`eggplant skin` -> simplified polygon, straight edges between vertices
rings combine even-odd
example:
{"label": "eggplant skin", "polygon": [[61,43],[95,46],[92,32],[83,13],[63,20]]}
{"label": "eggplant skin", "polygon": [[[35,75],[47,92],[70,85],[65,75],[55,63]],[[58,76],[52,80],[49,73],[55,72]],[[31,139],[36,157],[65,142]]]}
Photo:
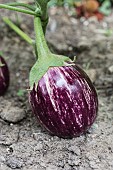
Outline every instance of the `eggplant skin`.
{"label": "eggplant skin", "polygon": [[41,125],[47,129],[51,134],[61,137],[66,138],[72,138],[80,135],[86,132],[88,128],[92,127],[91,126],[94,122],[97,116],[98,108],[98,99],[96,91],[91,81],[87,75],[81,68],[76,65],[74,66],[51,67],[50,67],[44,76],[39,80],[38,85],[39,86],[34,85],[33,89],[30,91],[29,95],[29,99],[31,106],[33,112]]}
{"label": "eggplant skin", "polygon": [[1,55],[0,57],[0,96],[4,95],[4,94],[6,91],[9,85],[9,70],[7,65],[3,57]]}

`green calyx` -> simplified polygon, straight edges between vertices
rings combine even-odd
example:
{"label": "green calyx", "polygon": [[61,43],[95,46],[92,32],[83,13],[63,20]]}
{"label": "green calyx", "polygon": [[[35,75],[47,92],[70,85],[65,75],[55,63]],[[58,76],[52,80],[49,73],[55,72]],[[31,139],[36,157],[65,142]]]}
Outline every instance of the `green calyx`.
{"label": "green calyx", "polygon": [[30,10],[29,10],[18,8],[17,7],[4,4],[0,4],[0,8],[2,8],[14,11],[23,13],[35,16],[37,15],[34,11]]}
{"label": "green calyx", "polygon": [[34,11],[36,10],[36,7],[34,6],[23,3],[15,2],[10,3],[12,2],[8,3],[5,4],[11,6],[17,7],[15,6],[20,6],[28,9]]}
{"label": "green calyx", "polygon": [[29,82],[30,84],[30,89],[32,89],[35,82],[36,86],[37,86],[39,81],[48,70],[51,67],[58,67],[67,65],[65,63],[70,61],[71,60],[67,57],[61,55],[57,55],[50,53],[48,54],[47,52],[47,56],[45,58],[43,57],[36,61],[36,62],[32,68],[30,72]]}

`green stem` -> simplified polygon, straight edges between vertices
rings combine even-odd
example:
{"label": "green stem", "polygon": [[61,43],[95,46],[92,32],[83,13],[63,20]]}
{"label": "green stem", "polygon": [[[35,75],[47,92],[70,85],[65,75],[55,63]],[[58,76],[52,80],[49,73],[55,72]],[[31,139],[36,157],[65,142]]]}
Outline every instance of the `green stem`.
{"label": "green stem", "polygon": [[0,4],[0,8],[2,8],[15,11],[23,13],[32,15],[36,16],[36,13],[32,11],[18,8],[16,7],[11,6],[2,4]]}
{"label": "green stem", "polygon": [[43,30],[45,35],[47,25],[48,23],[48,17],[49,19],[47,9],[48,2],[51,0],[35,0],[35,2],[38,8],[40,6],[42,12],[41,19]]}
{"label": "green stem", "polygon": [[31,45],[33,44],[33,40],[26,34],[15,25],[11,20],[6,17],[4,17],[3,20],[6,24],[10,26],[10,28],[11,28],[20,36],[27,42]]}
{"label": "green stem", "polygon": [[35,1],[38,7],[38,5],[40,5],[42,12],[41,20],[43,21],[47,20],[48,16],[47,9],[47,5],[50,0],[35,0]]}
{"label": "green stem", "polygon": [[8,3],[5,5],[14,6],[21,6],[29,9],[30,10],[35,11],[36,9],[36,8],[30,5],[22,3],[16,2],[11,2],[13,3]]}
{"label": "green stem", "polygon": [[41,21],[40,17],[35,17],[34,20],[34,25],[36,37],[36,45],[38,53],[39,58],[45,57],[46,59],[47,54],[50,54],[51,53],[46,42],[44,34],[42,27]]}

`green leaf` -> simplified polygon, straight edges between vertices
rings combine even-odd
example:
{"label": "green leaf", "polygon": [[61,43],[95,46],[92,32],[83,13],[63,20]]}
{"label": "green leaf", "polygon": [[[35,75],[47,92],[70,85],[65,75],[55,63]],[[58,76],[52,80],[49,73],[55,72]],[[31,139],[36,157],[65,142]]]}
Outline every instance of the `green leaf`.
{"label": "green leaf", "polygon": [[105,15],[108,15],[106,16],[110,15],[111,11],[111,4],[110,0],[105,0],[102,4],[100,8],[99,7],[99,11]]}

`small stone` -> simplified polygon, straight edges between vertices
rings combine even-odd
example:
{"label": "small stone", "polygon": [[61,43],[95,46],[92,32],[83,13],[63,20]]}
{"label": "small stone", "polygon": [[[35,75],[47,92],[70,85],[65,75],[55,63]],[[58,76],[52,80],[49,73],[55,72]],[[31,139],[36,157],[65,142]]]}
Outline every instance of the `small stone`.
{"label": "small stone", "polygon": [[88,20],[85,20],[83,23],[84,26],[88,26],[89,24]]}
{"label": "small stone", "polygon": [[45,169],[48,170],[58,170],[58,167],[57,167],[53,165],[47,165],[49,166]]}
{"label": "small stone", "polygon": [[38,142],[36,146],[34,148],[35,151],[42,150],[43,148],[43,144]]}
{"label": "small stone", "polygon": [[81,50],[81,51],[88,50],[90,48],[90,44],[89,41],[83,38],[82,41],[81,41],[77,44],[77,48]]}
{"label": "small stone", "polygon": [[109,160],[109,164],[112,168],[113,166],[113,160],[111,160],[110,162]]}
{"label": "small stone", "polygon": [[3,163],[0,163],[0,170],[9,170],[9,167],[6,167],[8,166]]}
{"label": "small stone", "polygon": [[113,73],[113,65],[111,65],[108,69],[109,72],[112,73]]}
{"label": "small stone", "polygon": [[80,167],[79,170],[84,170],[84,167]]}
{"label": "small stone", "polygon": [[88,19],[89,23],[98,23],[98,20],[96,16],[93,16]]}
{"label": "small stone", "polygon": [[67,163],[64,167],[65,170],[71,170],[71,165],[70,167]]}
{"label": "small stone", "polygon": [[51,32],[55,32],[57,27],[57,23],[56,20],[52,20],[50,24],[50,30]]}
{"label": "small stone", "polygon": [[77,20],[76,18],[70,18],[71,22],[76,25],[78,21]]}
{"label": "small stone", "polygon": [[75,153],[73,154],[80,155],[81,153],[81,152],[79,148],[80,147],[74,146],[70,146],[68,149],[69,151]]}
{"label": "small stone", "polygon": [[0,156],[0,162],[5,162],[5,157],[4,156]]}
{"label": "small stone", "polygon": [[25,116],[26,115],[24,110],[23,109],[16,106],[12,106],[11,103],[12,102],[5,101],[3,101],[7,103],[7,104],[5,108],[1,108],[0,113],[0,117],[4,120],[12,123],[16,123],[22,120]]}
{"label": "small stone", "polygon": [[19,168],[17,169],[21,169],[23,165],[23,162],[22,161],[15,158],[10,158],[6,161],[6,165],[11,168],[14,169]]}
{"label": "small stone", "polygon": [[91,168],[97,169],[98,168],[98,164],[94,161],[90,161],[89,163]]}
{"label": "small stone", "polygon": [[68,160],[68,164],[71,166],[78,166],[80,162],[80,159],[76,159],[76,157],[74,161],[74,159],[70,159]]}

